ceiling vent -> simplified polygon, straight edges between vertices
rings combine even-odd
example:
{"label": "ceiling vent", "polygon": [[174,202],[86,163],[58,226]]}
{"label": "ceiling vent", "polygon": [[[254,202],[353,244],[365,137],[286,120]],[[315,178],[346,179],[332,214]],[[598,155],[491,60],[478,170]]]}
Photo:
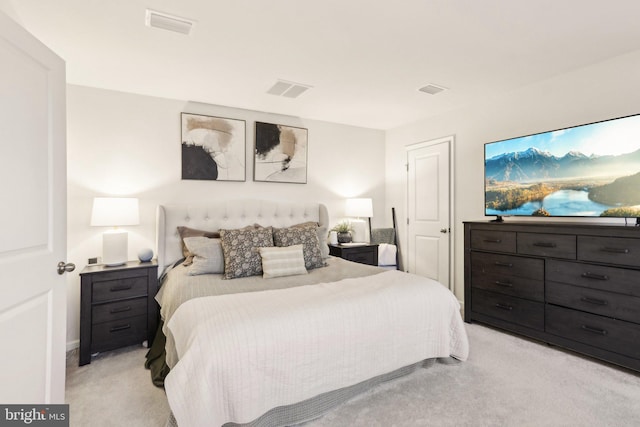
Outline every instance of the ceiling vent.
{"label": "ceiling vent", "polygon": [[145,25],[147,26],[166,30],[176,32],[187,35],[189,36],[195,24],[195,21],[161,12],[149,9],[146,10]]}
{"label": "ceiling vent", "polygon": [[311,86],[298,83],[289,82],[282,80],[278,80],[267,92],[267,93],[278,96],[282,96],[290,98],[296,98],[309,89],[313,87]]}
{"label": "ceiling vent", "polygon": [[419,91],[432,95],[435,95],[447,89],[433,84],[429,84],[419,89]]}

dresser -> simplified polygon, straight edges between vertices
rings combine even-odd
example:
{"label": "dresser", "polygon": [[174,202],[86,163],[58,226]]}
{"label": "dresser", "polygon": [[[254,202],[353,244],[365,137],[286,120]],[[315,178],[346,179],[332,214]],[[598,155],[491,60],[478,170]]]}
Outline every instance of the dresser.
{"label": "dresser", "polygon": [[148,262],[131,261],[121,266],[109,267],[102,265],[87,266],[80,274],[81,282],[80,347],[79,362],[81,366],[91,362],[91,354],[114,349],[128,345],[139,344],[146,340],[150,347],[155,335],[158,323],[158,305],[154,298],[158,287],[157,273],[158,267],[156,261]]}
{"label": "dresser", "polygon": [[378,244],[366,244],[361,244],[353,245],[349,244],[345,245],[339,244],[329,244],[330,254],[348,260],[359,263],[377,266],[378,264]]}
{"label": "dresser", "polygon": [[640,371],[640,228],[635,226],[540,222],[510,222],[503,223],[481,222],[464,222],[465,257],[465,321],[482,323],[536,339],[632,369]]}

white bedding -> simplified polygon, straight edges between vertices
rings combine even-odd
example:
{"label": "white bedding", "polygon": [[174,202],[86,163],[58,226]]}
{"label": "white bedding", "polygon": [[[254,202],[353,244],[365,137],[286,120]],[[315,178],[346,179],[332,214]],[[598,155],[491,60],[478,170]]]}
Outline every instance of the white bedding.
{"label": "white bedding", "polygon": [[227,422],[243,423],[252,421],[274,407],[295,403],[322,393],[355,384],[370,378],[425,359],[451,356],[465,361],[468,354],[468,343],[457,301],[451,292],[433,280],[397,271],[387,271],[373,276],[346,279],[336,282],[274,290],[196,298],[183,303],[174,313],[167,325],[175,339],[179,360],[165,380],[166,393],[179,426],[222,425]]}

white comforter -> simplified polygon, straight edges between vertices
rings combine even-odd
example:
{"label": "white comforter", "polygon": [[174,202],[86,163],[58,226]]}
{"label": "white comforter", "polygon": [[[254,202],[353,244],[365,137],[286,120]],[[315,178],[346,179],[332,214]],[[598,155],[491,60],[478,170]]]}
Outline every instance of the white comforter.
{"label": "white comforter", "polygon": [[459,310],[458,302],[451,292],[435,281],[399,271],[387,271],[373,276],[342,280],[337,282],[286,289],[198,298],[186,302],[177,310],[167,325],[176,339],[179,361],[166,378],[165,387],[171,408],[179,426],[219,426],[227,422],[245,423],[254,420],[273,407],[299,402],[325,392],[348,386],[428,358],[452,356],[465,361],[468,354],[468,341]]}

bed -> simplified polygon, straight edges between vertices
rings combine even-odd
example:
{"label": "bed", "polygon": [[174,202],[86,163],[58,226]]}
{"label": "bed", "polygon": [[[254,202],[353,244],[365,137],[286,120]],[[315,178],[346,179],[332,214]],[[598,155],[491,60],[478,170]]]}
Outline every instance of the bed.
{"label": "bed", "polygon": [[[231,200],[204,204],[158,206],[157,223],[157,253],[162,286],[156,298],[160,306],[166,345],[166,361],[170,371],[163,383],[172,412],[169,425],[281,426],[301,423],[318,417],[345,400],[381,382],[395,378],[437,361],[467,360],[468,343],[457,300],[444,286],[432,280],[399,271],[360,264],[329,256],[326,241],[329,215],[324,204],[281,201]],[[252,262],[257,252],[262,265],[261,275],[244,269],[260,268]],[[211,234],[185,237],[185,228]],[[263,242],[270,235],[274,239],[273,247]],[[194,257],[188,266],[190,248]]]}

